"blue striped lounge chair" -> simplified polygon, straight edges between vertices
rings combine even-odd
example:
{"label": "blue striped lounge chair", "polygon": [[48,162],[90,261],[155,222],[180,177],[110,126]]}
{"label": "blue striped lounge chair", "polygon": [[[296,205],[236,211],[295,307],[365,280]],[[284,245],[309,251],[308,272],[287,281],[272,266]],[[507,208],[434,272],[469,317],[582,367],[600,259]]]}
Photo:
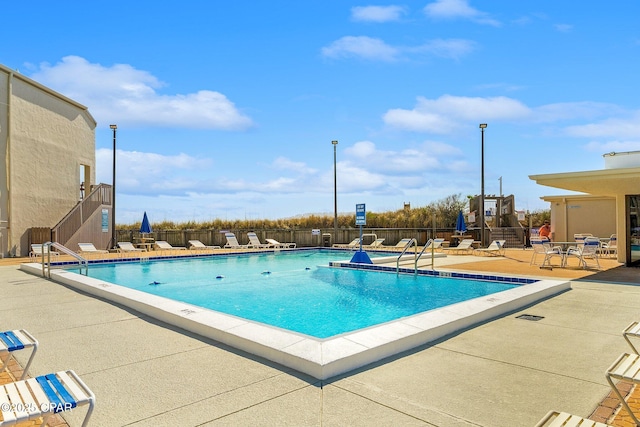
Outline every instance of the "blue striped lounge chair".
{"label": "blue striped lounge chair", "polygon": [[0,398],[2,418],[0,426],[11,426],[28,421],[36,420],[42,416],[44,426],[51,415],[65,411],[71,410],[79,406],[89,405],[82,426],[87,426],[95,404],[95,396],[73,370],[67,370],[0,385]]}

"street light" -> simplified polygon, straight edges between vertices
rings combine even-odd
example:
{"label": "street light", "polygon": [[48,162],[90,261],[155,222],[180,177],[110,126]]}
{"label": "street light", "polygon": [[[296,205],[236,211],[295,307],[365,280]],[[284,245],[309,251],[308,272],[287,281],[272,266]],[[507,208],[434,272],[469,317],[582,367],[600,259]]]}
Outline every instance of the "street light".
{"label": "street light", "polygon": [[111,249],[116,248],[117,241],[116,238],[116,224],[115,219],[116,197],[116,136],[117,124],[111,124],[110,127],[113,132],[113,158],[112,181],[112,238]]}
{"label": "street light", "polygon": [[334,149],[334,239],[338,238],[337,237],[338,223],[337,198],[337,165],[336,161],[337,159],[336,154],[338,141],[336,140],[331,141]]}
{"label": "street light", "polygon": [[485,211],[484,202],[485,198],[484,187],[484,131],[487,126],[486,122],[485,124],[480,124],[479,127],[481,130],[481,193],[480,208],[481,230],[481,247],[485,247],[485,231],[484,233],[485,225]]}

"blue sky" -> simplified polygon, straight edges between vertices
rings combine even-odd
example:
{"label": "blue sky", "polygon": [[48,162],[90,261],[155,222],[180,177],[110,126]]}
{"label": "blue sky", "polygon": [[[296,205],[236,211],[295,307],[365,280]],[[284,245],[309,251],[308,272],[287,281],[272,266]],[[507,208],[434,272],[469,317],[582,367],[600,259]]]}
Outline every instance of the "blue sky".
{"label": "blue sky", "polygon": [[355,212],[355,203],[366,203],[368,212],[401,209],[405,201],[420,207],[453,194],[480,194],[481,123],[485,123],[485,194],[499,194],[501,176],[503,194],[515,194],[516,209],[547,209],[540,196],[567,193],[535,184],[528,175],[604,168],[603,153],[640,150],[640,102],[638,86],[640,47],[640,3],[629,0],[610,5],[599,2],[437,0],[393,2],[300,1],[234,2],[184,0],[180,3],[139,1],[53,2],[40,0],[3,5],[1,63],[87,106],[98,123],[96,131],[97,182],[111,183],[112,135],[109,124],[117,123],[117,223],[138,222],[146,209],[151,221],[282,218],[309,213],[333,214],[333,140],[337,140],[338,211]]}

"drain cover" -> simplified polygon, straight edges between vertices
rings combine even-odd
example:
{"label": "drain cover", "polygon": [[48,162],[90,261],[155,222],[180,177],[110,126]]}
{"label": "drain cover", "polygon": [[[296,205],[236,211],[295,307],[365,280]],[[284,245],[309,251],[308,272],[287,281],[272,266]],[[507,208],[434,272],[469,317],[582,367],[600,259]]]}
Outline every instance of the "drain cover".
{"label": "drain cover", "polygon": [[521,314],[523,315],[516,316],[516,318],[525,320],[534,321],[538,321],[544,318],[543,316],[532,315],[526,314]]}

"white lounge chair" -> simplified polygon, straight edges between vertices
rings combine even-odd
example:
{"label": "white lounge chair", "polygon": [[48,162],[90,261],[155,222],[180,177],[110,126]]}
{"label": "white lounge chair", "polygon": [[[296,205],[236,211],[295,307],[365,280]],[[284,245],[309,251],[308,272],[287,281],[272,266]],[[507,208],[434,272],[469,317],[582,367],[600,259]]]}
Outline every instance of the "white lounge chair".
{"label": "white lounge chair", "polygon": [[100,250],[96,248],[95,247],[93,243],[78,243],[79,249],[79,253],[83,256],[89,257],[90,255],[95,254],[95,255],[106,254],[110,252],[107,250]]}
{"label": "white lounge chair", "polygon": [[395,246],[392,247],[396,248],[404,248],[414,239],[410,238],[404,238],[400,240],[399,240]]}
{"label": "white lounge chair", "polygon": [[427,251],[442,249],[442,245],[445,240],[446,239],[441,238],[437,238],[435,239],[431,239],[424,249]]}
{"label": "white lounge chair", "polygon": [[173,246],[169,243],[165,241],[155,241],[155,246],[157,250],[162,251],[168,251],[170,252],[176,250],[174,251],[186,250],[186,247],[175,247]]}
{"label": "white lounge chair", "polygon": [[337,248],[343,248],[354,249],[359,247],[360,241],[360,237],[353,239],[350,243],[346,244],[341,244],[337,243],[332,245],[332,247]]}
{"label": "white lounge chair", "polygon": [[90,405],[81,426],[86,427],[94,408],[95,396],[73,370],[67,370],[9,383],[0,386],[0,396],[2,419],[0,426],[11,426],[43,417],[43,426],[47,424],[48,418],[53,414],[73,409],[79,406]]}
{"label": "white lounge chair", "polygon": [[31,244],[31,250],[29,254],[32,261],[36,261],[40,257],[46,257],[48,252],[54,260],[57,260],[60,254],[60,253],[55,251],[51,251],[50,248],[45,248],[43,244]]}
{"label": "white lounge chair", "polygon": [[189,245],[189,249],[192,250],[206,250],[221,249],[221,247],[216,245],[212,246],[207,246],[203,244],[200,240],[190,240],[188,241]]}
{"label": "white lounge chair", "polygon": [[534,427],[560,427],[564,426],[585,427],[611,427],[610,425],[579,417],[565,412],[551,411],[548,414],[538,422]]}
{"label": "white lounge chair", "polygon": [[574,256],[579,260],[581,266],[585,269],[589,267],[587,260],[591,259],[595,261],[595,267],[600,269],[598,252],[600,245],[599,239],[595,237],[586,237],[583,242],[578,244],[577,246],[568,248],[564,256],[564,261],[563,265],[566,267],[569,257]]}
{"label": "white lounge chair", "polygon": [[248,231],[247,236],[249,239],[249,246],[256,248],[267,248],[271,246],[269,243],[262,243],[259,238],[255,232],[249,232]]}
{"label": "white lounge chair", "polygon": [[459,253],[472,253],[473,249],[472,245],[474,241],[473,239],[463,239],[456,247],[452,247],[442,248],[443,251]]}
{"label": "white lounge chair", "polygon": [[23,373],[20,379],[24,379],[35,355],[38,347],[38,341],[30,334],[25,330],[14,330],[8,331],[0,332],[0,370],[3,370],[7,368],[10,361],[14,356],[14,352],[23,349],[31,349],[31,355],[23,370]]}
{"label": "white lounge chair", "polygon": [[[367,245],[366,246],[368,248],[377,248],[381,247],[385,239],[386,238],[376,238],[371,244]],[[362,245],[364,246],[366,245]]]}
{"label": "white lounge chair", "polygon": [[296,248],[297,244],[295,243],[282,243],[274,239],[267,238],[264,240],[272,246],[272,247],[279,248]]}
{"label": "white lounge chair", "polygon": [[224,234],[228,242],[224,245],[224,248],[237,249],[246,249],[252,247],[252,245],[241,245],[238,241],[234,233],[228,232]]}
{"label": "white lounge chair", "polygon": [[482,248],[474,249],[473,253],[486,254],[496,256],[504,256],[505,252],[504,246],[507,240],[495,240],[486,248]]}
{"label": "white lounge chair", "polygon": [[130,242],[118,242],[117,244],[118,248],[118,252],[122,253],[133,252],[146,252],[146,248],[137,248]]}

